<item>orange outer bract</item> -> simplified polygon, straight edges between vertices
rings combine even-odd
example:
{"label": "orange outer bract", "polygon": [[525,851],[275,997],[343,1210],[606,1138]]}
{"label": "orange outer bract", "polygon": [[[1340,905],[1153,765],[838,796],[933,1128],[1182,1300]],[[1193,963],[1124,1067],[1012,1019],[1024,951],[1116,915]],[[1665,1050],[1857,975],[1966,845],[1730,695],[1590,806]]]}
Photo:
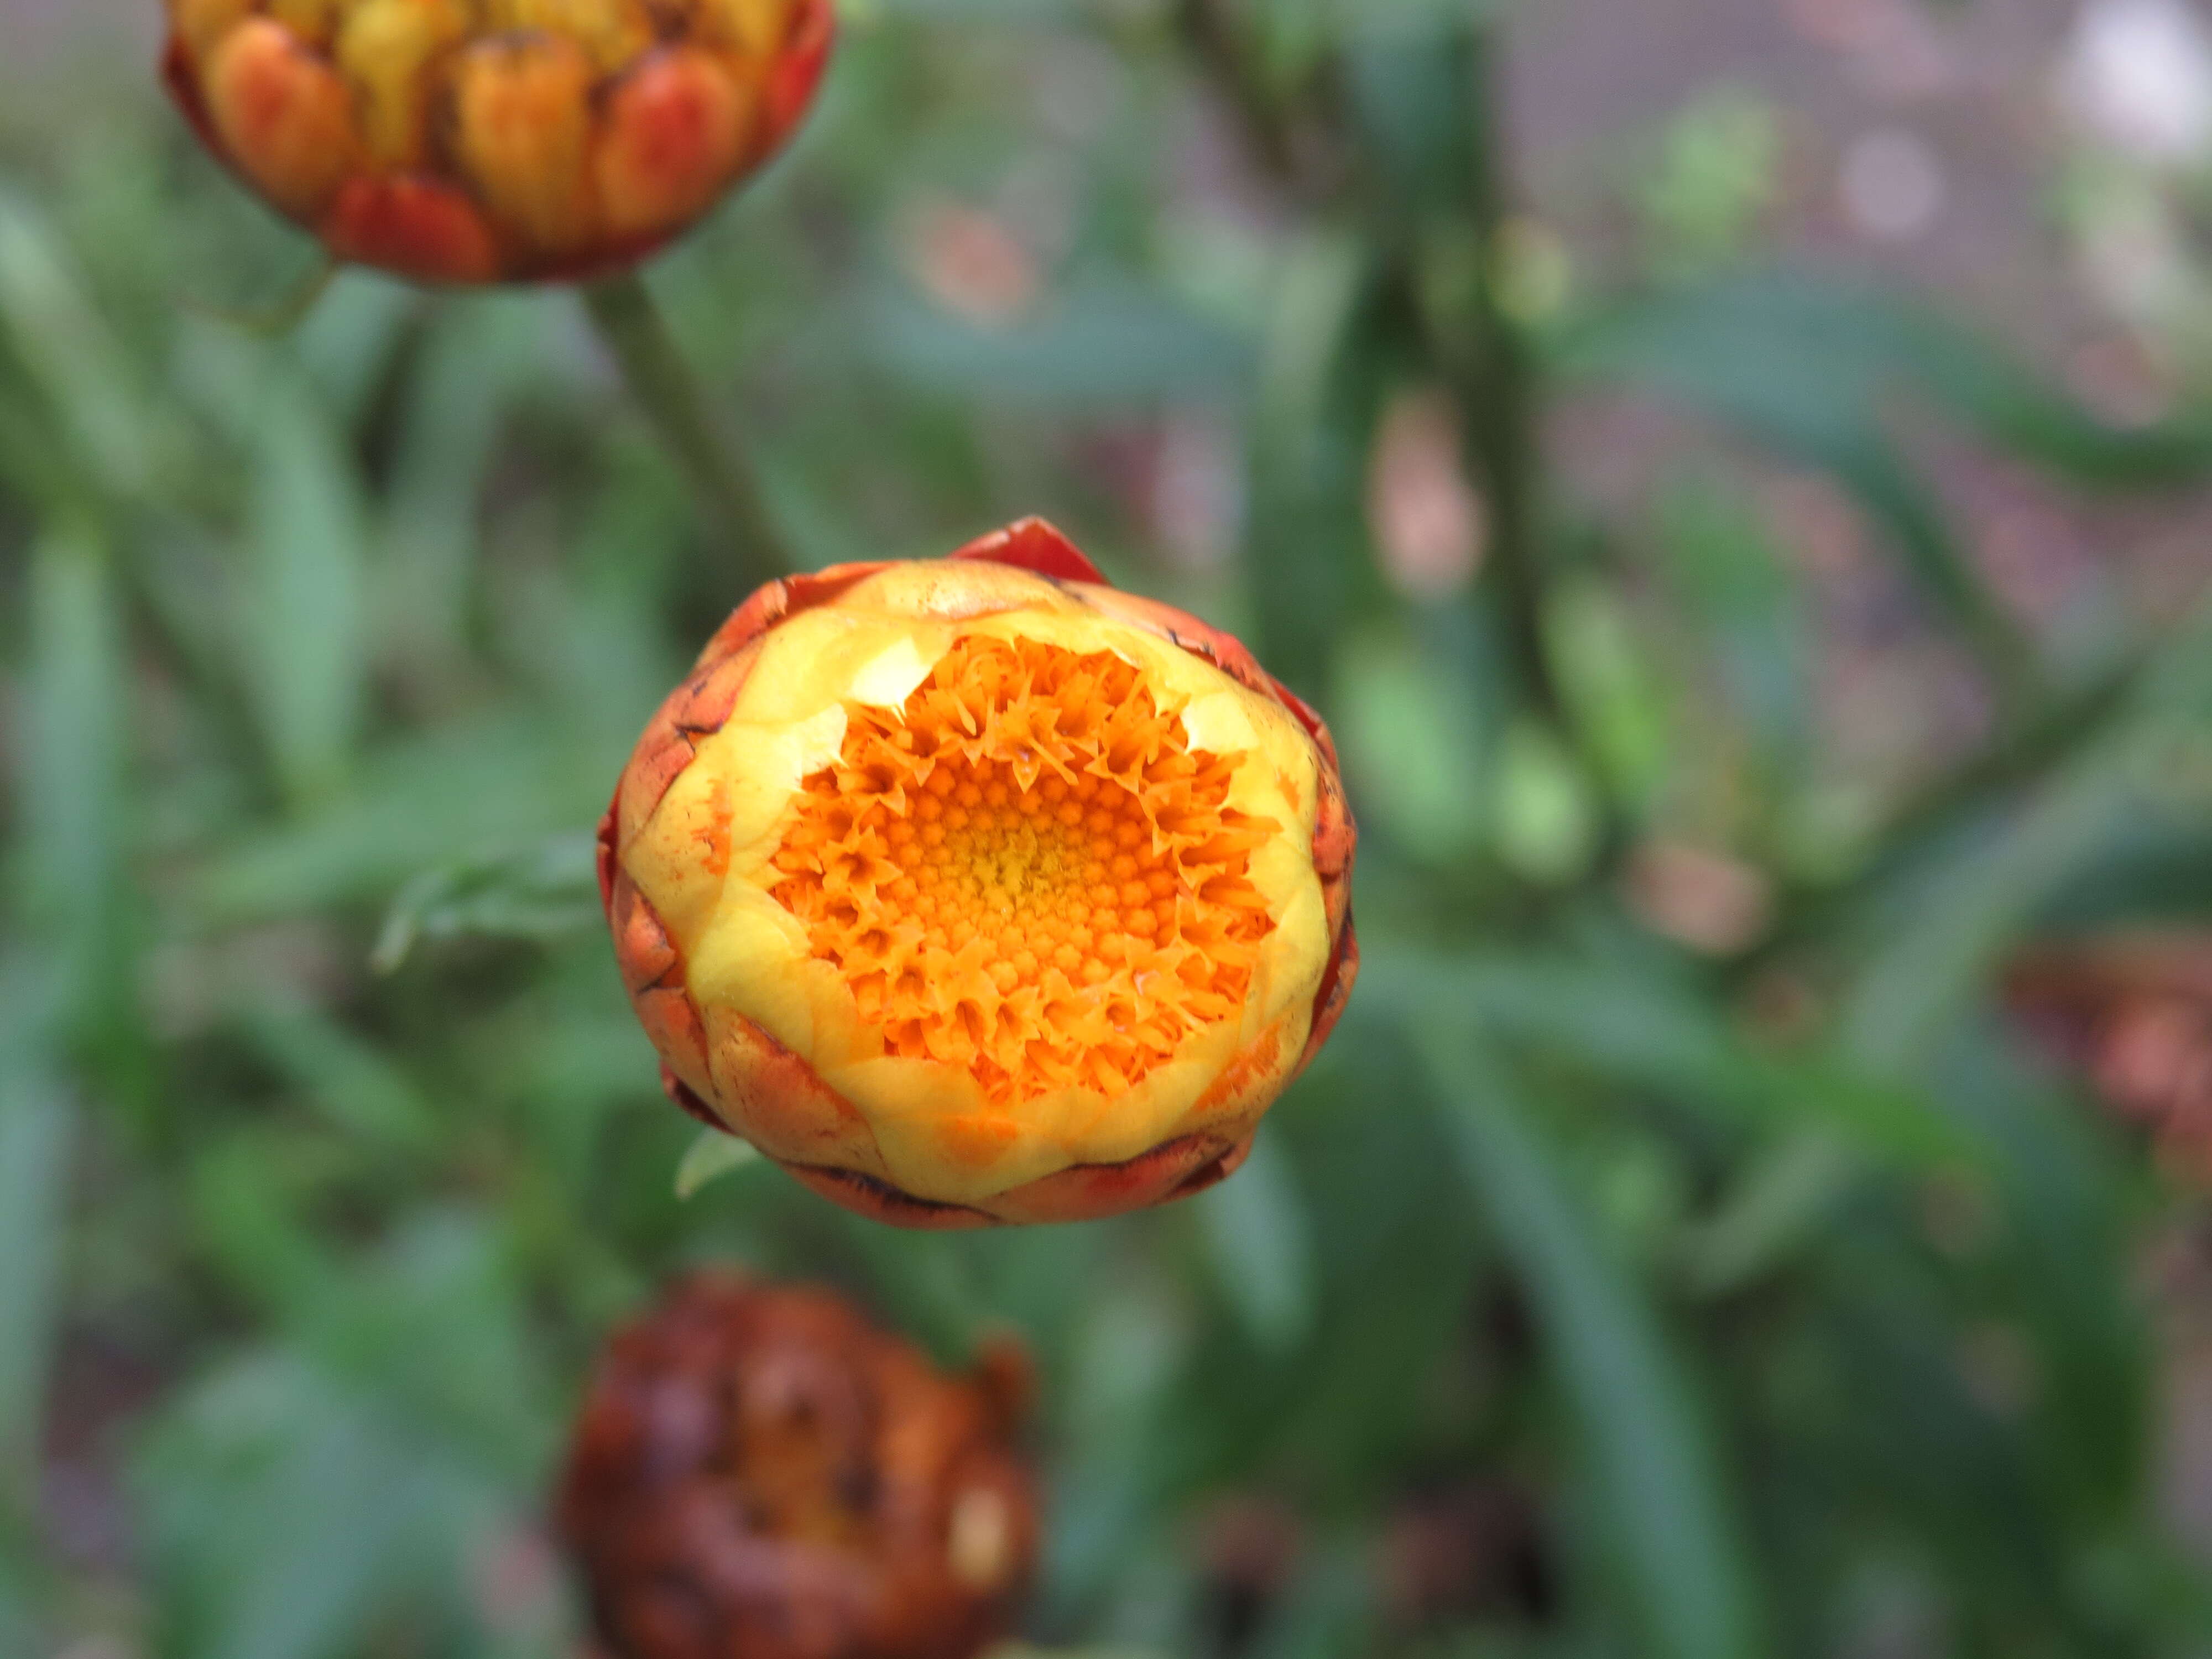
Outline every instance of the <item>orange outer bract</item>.
{"label": "orange outer bract", "polygon": [[317,236],[335,257],[434,284],[585,280],[635,264],[683,232],[783,146],[812,104],[835,39],[834,0],[166,0],[171,27],[161,67],[173,96],[208,149],[272,205]]}
{"label": "orange outer bract", "polygon": [[[1358,960],[1349,899],[1357,831],[1344,798],[1334,748],[1326,726],[1231,636],[1164,605],[1119,592],[1052,526],[1030,519],[934,562],[873,562],[786,579],[755,592],[712,638],[690,675],[653,717],[625,771],[599,835],[599,878],[625,986],[661,1059],[664,1089],[678,1105],[708,1127],[742,1136],[823,1196],[873,1218],[928,1230],[1091,1219],[1165,1202],[1206,1188],[1234,1171],[1248,1153],[1261,1116],[1323,1045],[1352,990]],[[869,964],[839,963],[868,1000],[857,1002],[802,943],[837,934],[836,908],[799,919],[761,896],[803,902],[816,861],[788,828],[800,811],[819,808],[850,830],[854,787],[874,787],[882,799],[956,799],[943,781],[886,796],[882,779],[858,787],[818,752],[795,764],[811,775],[793,788],[787,770],[749,811],[784,847],[744,896],[758,915],[733,947],[724,896],[733,877],[730,793],[720,769],[775,770],[770,750],[809,720],[779,727],[759,710],[805,702],[784,684],[811,673],[815,640],[830,653],[907,654],[910,665],[882,696],[825,711],[838,733],[867,730],[894,746],[927,750],[930,740],[903,726],[947,668],[969,654],[1029,653],[1032,669],[1050,651],[1028,636],[1109,641],[1088,657],[1061,653],[1086,672],[1114,678],[1122,663],[1152,662],[1153,677],[1121,671],[1120,699],[1172,724],[1176,688],[1198,689],[1182,706],[1193,720],[1233,702],[1232,714],[1203,720],[1205,730],[1264,732],[1261,760],[1202,752],[1192,731],[1188,757],[1155,750],[1152,775],[1268,773],[1273,798],[1300,804],[1272,817],[1223,810],[1198,834],[1208,837],[1201,889],[1160,898],[1165,919],[1182,903],[1182,937],[1218,939],[1158,959],[1199,987],[1182,1014],[1187,1047],[1130,1059],[1133,1050],[1105,1026],[1123,1067],[1062,1042],[1050,1057],[1064,1068],[1025,1091],[981,1057],[973,1074],[935,1062],[945,1033],[915,1020],[898,1036],[863,971]],[[1015,828],[1070,792],[1045,769],[1056,763],[1021,748],[994,799]],[[779,989],[738,1007],[728,988],[763,969],[743,960],[756,941],[801,940],[773,982],[814,973],[817,989],[787,996]],[[1080,980],[1107,975],[1063,945],[1058,959],[1070,970],[1057,979],[1046,962],[1041,983],[1011,991],[1006,1006],[1032,1008],[1056,993],[1066,1009],[1085,1003]],[[896,911],[861,920],[867,939],[917,939],[927,921]],[[843,1022],[789,1012],[793,996],[842,999]],[[1205,933],[1208,905],[1242,903],[1241,930]],[[1133,910],[1145,938],[1112,949],[1139,952],[1167,935]],[[1068,775],[1095,808],[1115,786]],[[929,668],[896,630],[909,624],[934,655]],[[1189,795],[1164,808],[1170,823],[1197,821]],[[858,1031],[877,1057],[857,1059],[836,1033]],[[1222,849],[1270,842],[1243,864]],[[1030,981],[1041,981],[1035,954],[1017,957]],[[1143,855],[1142,840],[1124,826],[1121,845]],[[958,1086],[933,1092],[928,1076],[950,1077]],[[754,681],[765,653],[776,682]],[[881,1079],[902,1065],[910,1075],[895,1086]]]}

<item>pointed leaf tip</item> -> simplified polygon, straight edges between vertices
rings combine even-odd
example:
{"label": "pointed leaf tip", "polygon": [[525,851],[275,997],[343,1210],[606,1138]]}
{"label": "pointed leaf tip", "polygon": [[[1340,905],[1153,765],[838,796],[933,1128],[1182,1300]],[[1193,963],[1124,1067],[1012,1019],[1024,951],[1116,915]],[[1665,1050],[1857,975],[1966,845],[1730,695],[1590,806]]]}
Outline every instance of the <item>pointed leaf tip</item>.
{"label": "pointed leaf tip", "polygon": [[724,1176],[757,1161],[762,1156],[753,1146],[740,1139],[716,1130],[703,1130],[688,1150],[679,1165],[674,1182],[675,1193],[679,1200],[688,1200],[708,1184]]}

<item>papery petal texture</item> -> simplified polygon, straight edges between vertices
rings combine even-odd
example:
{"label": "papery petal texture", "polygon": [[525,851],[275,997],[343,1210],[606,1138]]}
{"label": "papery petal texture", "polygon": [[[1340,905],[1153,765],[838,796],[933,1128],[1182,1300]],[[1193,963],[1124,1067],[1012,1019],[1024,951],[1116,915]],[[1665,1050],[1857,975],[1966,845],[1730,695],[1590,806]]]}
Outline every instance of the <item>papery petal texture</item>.
{"label": "papery petal texture", "polygon": [[849,566],[771,584],[733,615],[648,726],[601,831],[601,878],[626,985],[663,1058],[670,1094],[701,1120],[743,1136],[825,1196],[888,1221],[931,1228],[1092,1218],[1200,1191],[1241,1163],[1260,1118],[1327,1038],[1358,973],[1349,897],[1356,839],[1327,727],[1231,638],[1174,609],[1117,592],[1051,526],[1031,520],[942,560]]}

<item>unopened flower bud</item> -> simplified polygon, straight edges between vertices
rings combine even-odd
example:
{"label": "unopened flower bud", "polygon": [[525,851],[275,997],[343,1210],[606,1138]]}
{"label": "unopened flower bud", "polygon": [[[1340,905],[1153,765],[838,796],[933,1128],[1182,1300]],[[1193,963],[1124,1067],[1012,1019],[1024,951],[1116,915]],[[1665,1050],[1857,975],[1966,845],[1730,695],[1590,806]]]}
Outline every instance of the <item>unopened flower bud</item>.
{"label": "unopened flower bud", "polygon": [[171,25],[164,73],[180,105],[210,149],[280,210],[316,234],[337,257],[442,283],[579,278],[635,263],[688,227],[786,141],[812,101],[833,40],[833,0],[167,0]]}
{"label": "unopened flower bud", "polygon": [[1087,1218],[1139,1208],[1204,1188],[1243,1161],[1261,1115],[1321,1047],[1358,969],[1348,899],[1355,837],[1327,728],[1233,640],[1181,611],[1114,591],[1056,531],[1030,520],[944,561],[852,565],[770,584],[735,614],[647,729],[601,830],[600,878],[623,975],[675,1099],[705,1122],[742,1136],[825,1196],[889,1222],[935,1228]]}

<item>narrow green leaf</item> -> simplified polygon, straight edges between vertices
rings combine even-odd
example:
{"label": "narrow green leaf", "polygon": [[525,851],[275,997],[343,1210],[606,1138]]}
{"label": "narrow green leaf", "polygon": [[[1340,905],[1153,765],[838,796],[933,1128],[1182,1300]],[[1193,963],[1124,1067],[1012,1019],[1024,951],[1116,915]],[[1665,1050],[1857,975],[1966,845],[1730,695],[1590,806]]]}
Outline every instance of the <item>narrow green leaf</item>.
{"label": "narrow green leaf", "polygon": [[90,472],[113,493],[131,498],[144,492],[152,478],[158,443],[146,414],[150,402],[55,234],[34,206],[12,191],[0,191],[0,329],[36,377]]}
{"label": "narrow green leaf", "polygon": [[39,544],[33,556],[29,600],[32,640],[28,680],[28,732],[22,771],[27,921],[45,945],[70,1020],[96,1024],[116,1012],[106,1001],[124,977],[120,960],[126,671],[119,617],[105,549],[88,525],[58,526]]}
{"label": "narrow green leaf", "polygon": [[485,480],[497,447],[512,376],[507,370],[521,340],[535,335],[528,301],[499,295],[449,301],[428,331],[413,370],[392,464],[386,522],[387,569],[380,596],[379,634],[407,661],[459,652],[468,613],[469,581],[480,538],[479,520]]}
{"label": "narrow green leaf", "polygon": [[1657,513],[1657,536],[1671,582],[1684,607],[1711,641],[1719,680],[1738,716],[1750,726],[1771,766],[1792,773],[1802,769],[1811,729],[1810,645],[1802,600],[1792,568],[1748,504],[1710,479],[1691,479],[1670,488]]}
{"label": "narrow green leaf", "polygon": [[1362,997],[1371,1005],[1417,1007],[1432,997],[1447,997],[1498,1039],[1533,1045],[1547,1054],[1626,1085],[1650,1091],[1743,1128],[1763,1131],[1808,1120],[1865,1155],[1906,1170],[1922,1170],[1972,1157],[1973,1141],[1911,1086],[1872,1071],[1848,1056],[1822,1051],[1771,1052],[1749,1047],[1710,1004],[1659,975],[1558,956],[1463,952],[1448,955],[1407,946],[1370,927],[1363,936]]}
{"label": "narrow green leaf", "polygon": [[1748,1165],[1714,1218],[1691,1234],[1685,1245],[1685,1267],[1692,1286],[1713,1296],[1735,1290],[1777,1266],[1824,1223],[1834,1201],[1861,1173],[1861,1161],[1826,1132],[1808,1129],[1786,1136]]}
{"label": "narrow green leaf", "polygon": [[1310,1229],[1294,1167],[1274,1140],[1263,1133],[1238,1173],[1194,1201],[1214,1279],[1250,1338],[1263,1351],[1279,1352],[1293,1347],[1310,1333],[1316,1314],[1314,1262]]}
{"label": "narrow green leaf", "polygon": [[306,1002],[272,996],[248,1006],[240,1014],[245,1034],[264,1058],[288,1076],[331,1125],[374,1144],[419,1152],[436,1144],[437,1116],[427,1098],[389,1052],[354,1035],[319,1009]]}
{"label": "narrow green leaf", "polygon": [[1054,408],[1119,405],[1169,396],[1221,395],[1240,392],[1249,380],[1253,358],[1249,341],[1162,291],[1127,281],[1095,283],[1063,295],[1042,314],[1003,327],[979,327],[902,291],[877,295],[865,319],[877,350],[886,365],[925,386],[1036,402]]}
{"label": "narrow green leaf", "polygon": [[192,885],[191,899],[210,925],[298,913],[336,902],[382,898],[428,870],[506,860],[547,839],[575,833],[565,829],[604,808],[608,776],[596,753],[579,756],[567,730],[526,706],[479,718],[459,718],[385,747],[364,761],[347,791],[299,821],[258,829],[219,853]]}
{"label": "narrow green leaf", "polygon": [[1900,1074],[1918,1060],[1968,1006],[1992,967],[2051,895],[2140,815],[2182,744],[2212,728],[2212,604],[2208,604],[2164,646],[2142,681],[2103,736],[2038,788],[2021,811],[1992,837],[1976,837],[1925,881],[1925,900],[1864,967],[1844,1008],[1839,1025],[1846,1049],[1872,1067]]}
{"label": "narrow green leaf", "polygon": [[1547,1346],[1568,1394],[1594,1478],[1603,1492],[1630,1586],[1655,1650],[1675,1659],[1744,1659],[1764,1651],[1752,1569],[1738,1536],[1711,1445],[1650,1307],[1607,1258],[1589,1218],[1576,1202],[1506,1074],[1440,1006],[1424,1009],[1409,1026],[1457,1147],[1463,1172],[1527,1285]]}
{"label": "narrow green leaf", "polygon": [[42,1407],[59,1301],[63,1231],[66,1215],[74,1109],[60,1079],[34,1051],[0,1054],[0,1508],[27,1516],[34,1506]]}
{"label": "narrow green leaf", "polygon": [[251,531],[254,574],[245,628],[248,678],[257,695],[259,719],[279,782],[295,805],[326,799],[343,780],[363,708],[367,666],[363,608],[367,560],[359,477],[322,408],[296,375],[272,374],[254,436],[256,459]]}
{"label": "narrow green leaf", "polygon": [[411,879],[393,899],[370,961],[377,972],[390,973],[401,965],[418,943],[470,936],[543,940],[590,928],[602,920],[596,876],[594,832],[566,832],[515,851],[432,869]]}
{"label": "narrow green leaf", "polygon": [[1826,471],[1888,530],[1894,550],[1931,603],[1959,626],[2002,683],[2018,684],[2033,655],[2017,625],[1953,538],[1935,495],[1899,453],[1888,434],[1887,394],[1894,383],[1908,382],[1917,359],[1899,311],[1862,302],[1815,278],[1786,273],[1717,282],[1634,301],[1594,320],[1566,349],[1560,366],[1571,375],[1635,384],[1673,395],[1735,426],[1750,439],[1794,461]]}
{"label": "narrow green leaf", "polygon": [[703,1129],[695,1139],[678,1165],[674,1182],[674,1194],[679,1200],[689,1200],[712,1182],[760,1161],[761,1154],[749,1142],[719,1130]]}

